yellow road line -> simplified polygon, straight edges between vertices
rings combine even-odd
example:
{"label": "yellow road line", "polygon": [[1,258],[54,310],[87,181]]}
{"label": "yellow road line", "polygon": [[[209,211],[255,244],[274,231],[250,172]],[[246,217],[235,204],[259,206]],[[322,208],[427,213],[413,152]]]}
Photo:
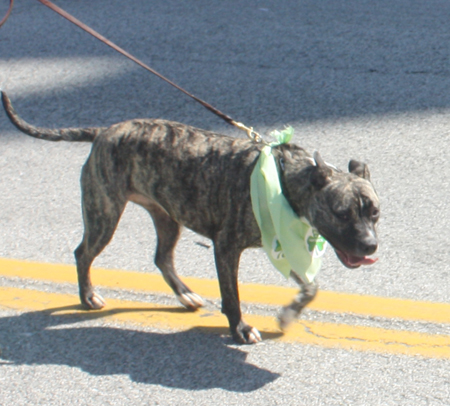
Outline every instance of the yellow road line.
{"label": "yellow road line", "polygon": [[[71,295],[48,293],[23,289],[0,287],[0,308],[19,311],[35,311],[42,312],[50,316],[62,316],[61,324],[65,323],[64,317],[71,314],[70,322],[74,322],[74,313],[80,321],[97,319],[110,320],[122,323],[130,323],[172,330],[198,329],[213,332],[228,333],[226,318],[218,312],[203,310],[193,313],[180,308],[109,299],[109,308],[97,311],[83,311],[78,303],[78,297]],[[274,317],[247,315],[245,318],[248,323],[258,328],[265,339],[276,339],[277,341],[316,345],[329,348],[339,348],[350,350],[421,356],[429,358],[450,358],[450,336],[425,334],[414,332],[389,330],[378,328],[327,323],[297,321],[283,336],[278,329]]]}
{"label": "yellow road line", "polygon": [[[308,307],[312,309],[322,311],[345,313],[388,318],[394,318],[441,323],[450,323],[450,304],[429,302],[341,293],[328,291],[319,291],[317,298]],[[160,293],[173,293],[164,281],[161,275],[128,271],[110,270],[95,268],[92,272],[93,283],[98,286]],[[74,266],[31,262],[0,258],[0,276],[29,278],[41,281],[77,283],[76,271]],[[254,284],[240,284],[240,292],[241,300],[250,303],[260,303],[270,305],[286,305],[298,291],[294,288]],[[182,278],[196,293],[206,298],[220,298],[218,282],[214,280],[191,278]]]}

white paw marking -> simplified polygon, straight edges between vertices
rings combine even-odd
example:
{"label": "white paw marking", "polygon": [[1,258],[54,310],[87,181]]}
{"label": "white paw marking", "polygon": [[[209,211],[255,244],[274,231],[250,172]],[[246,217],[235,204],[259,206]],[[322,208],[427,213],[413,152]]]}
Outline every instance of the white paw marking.
{"label": "white paw marking", "polygon": [[93,309],[99,309],[103,308],[106,304],[106,302],[102,297],[102,296],[96,293],[94,293],[93,296],[88,299],[90,307]]}
{"label": "white paw marking", "polygon": [[181,304],[187,308],[192,309],[196,309],[203,306],[204,304],[204,300],[198,295],[194,293],[185,293],[181,295],[176,295],[177,298]]}
{"label": "white paw marking", "polygon": [[256,328],[253,327],[249,333],[247,342],[250,344],[254,344],[255,343],[263,341],[259,332]]}

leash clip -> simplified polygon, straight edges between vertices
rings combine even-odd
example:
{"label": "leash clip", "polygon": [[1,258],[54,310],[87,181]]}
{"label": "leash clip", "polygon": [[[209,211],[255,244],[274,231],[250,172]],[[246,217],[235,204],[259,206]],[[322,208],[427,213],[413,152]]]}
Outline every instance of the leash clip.
{"label": "leash clip", "polygon": [[262,143],[263,139],[261,135],[255,131],[254,131],[253,127],[248,127],[243,124],[244,123],[236,122],[233,120],[232,124],[239,129],[242,130],[246,132],[248,137],[253,141],[257,143]]}

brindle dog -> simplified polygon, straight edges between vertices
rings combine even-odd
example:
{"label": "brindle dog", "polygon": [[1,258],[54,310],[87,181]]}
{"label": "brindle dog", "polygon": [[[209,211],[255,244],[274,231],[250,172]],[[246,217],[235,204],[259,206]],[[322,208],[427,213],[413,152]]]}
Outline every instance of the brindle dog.
{"label": "brindle dog", "polygon": [[[90,310],[105,307],[105,301],[93,288],[90,278],[90,265],[110,241],[127,202],[131,201],[145,208],[152,217],[157,235],[155,263],[181,303],[189,309],[196,309],[203,305],[203,300],[189,289],[179,278],[174,268],[174,248],[184,226],[212,240],[222,300],[222,311],[228,318],[232,336],[238,343],[253,343],[261,340],[259,332],[244,322],[241,315],[238,288],[238,267],[241,254],[245,248],[261,246],[261,235],[253,214],[250,195],[250,177],[263,145],[244,139],[237,139],[173,122],[157,119],[142,119],[123,122],[107,128],[73,128],[52,130],[34,127],[17,116],[6,93],[2,93],[3,105],[12,123],[21,131],[36,138],[54,141],[84,141],[93,143],[91,154],[83,167],[81,176],[84,235],[81,243],[75,251],[81,302]],[[367,166],[357,161],[350,161],[348,174],[326,165],[318,153],[312,158],[305,150],[294,144],[284,144],[274,147],[283,192],[296,214],[307,218],[330,243],[345,266],[354,267],[374,262],[368,256],[377,250],[377,240],[375,226],[379,216],[379,200],[371,183]],[[280,317],[280,326],[285,327],[314,297],[318,288],[313,284],[305,284],[294,274],[302,289],[292,304],[284,308]]]}

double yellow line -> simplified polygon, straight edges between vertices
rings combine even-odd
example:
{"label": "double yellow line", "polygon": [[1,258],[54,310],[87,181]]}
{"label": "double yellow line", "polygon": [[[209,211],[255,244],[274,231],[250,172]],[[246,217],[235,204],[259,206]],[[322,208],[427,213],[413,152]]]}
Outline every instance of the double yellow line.
{"label": "double yellow line", "polygon": [[[246,315],[245,320],[260,330],[265,338],[272,338],[282,341],[318,345],[326,347],[442,358],[450,358],[450,335],[427,334],[404,330],[394,330],[356,325],[315,322],[300,320],[296,322],[283,334],[279,331],[274,317],[251,315]],[[201,309],[193,314],[178,307],[169,307],[156,304],[114,300],[110,299],[106,308],[99,311],[85,312],[80,308],[78,296],[42,292],[33,290],[4,287],[0,289],[0,309],[11,309],[21,311],[44,311],[50,314],[80,313],[83,318],[108,318],[121,322],[129,322],[175,330],[193,328],[210,329],[227,332],[227,319],[220,312]],[[425,302],[320,291],[317,298],[309,307],[313,310],[376,317],[384,319],[392,319],[444,324],[450,324],[450,304]],[[0,276],[27,279],[57,283],[76,283],[75,266],[36,263],[6,259],[0,259]],[[93,269],[93,284],[104,287],[156,293],[172,293],[160,275],[126,271]],[[255,284],[240,284],[240,295],[243,302],[271,305],[286,305],[296,293],[297,289]],[[185,282],[197,293],[205,298],[216,299],[220,297],[217,281],[191,278],[184,278]]]}

